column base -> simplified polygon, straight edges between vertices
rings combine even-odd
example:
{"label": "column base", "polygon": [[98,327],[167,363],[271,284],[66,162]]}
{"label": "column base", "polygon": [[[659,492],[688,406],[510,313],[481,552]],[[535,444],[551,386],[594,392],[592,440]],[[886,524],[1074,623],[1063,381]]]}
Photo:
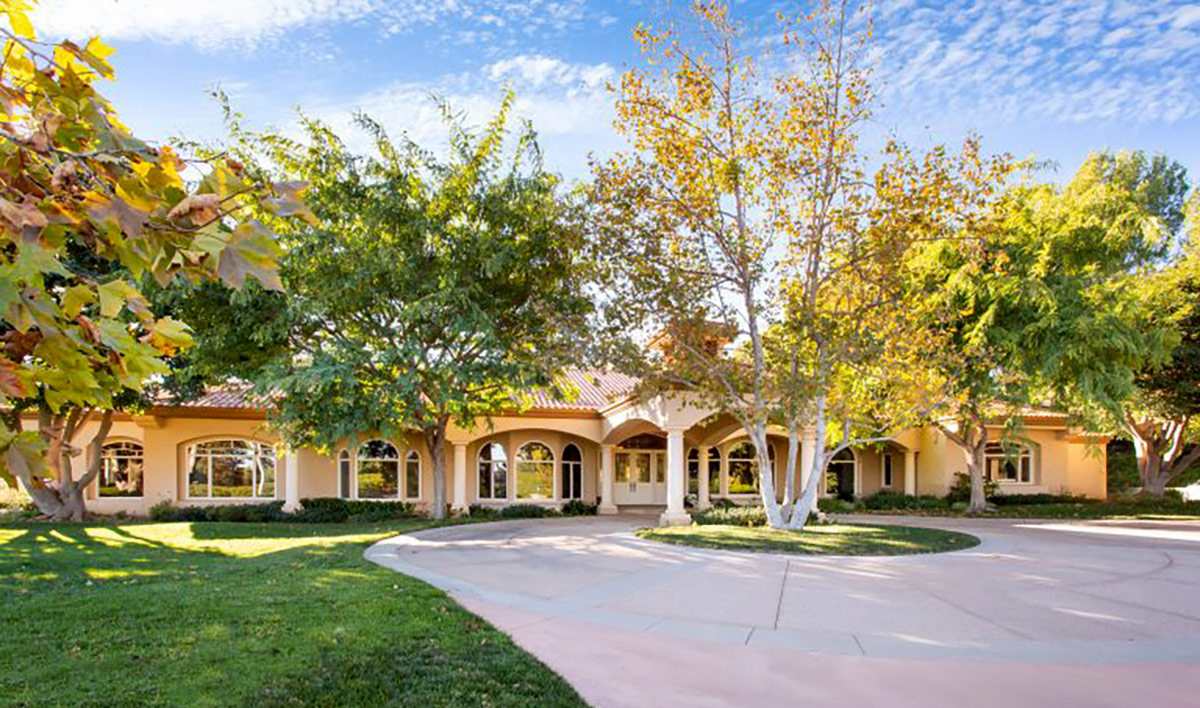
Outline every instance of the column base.
{"label": "column base", "polygon": [[300,510],[302,508],[300,502],[285,502],[281,509],[286,513],[293,513]]}
{"label": "column base", "polygon": [[664,511],[659,518],[659,524],[662,526],[680,526],[691,525],[693,521],[691,515],[684,511],[676,512]]}
{"label": "column base", "polygon": [[614,515],[618,513],[619,509],[615,504],[607,503],[602,503],[598,506],[597,513],[601,515]]}

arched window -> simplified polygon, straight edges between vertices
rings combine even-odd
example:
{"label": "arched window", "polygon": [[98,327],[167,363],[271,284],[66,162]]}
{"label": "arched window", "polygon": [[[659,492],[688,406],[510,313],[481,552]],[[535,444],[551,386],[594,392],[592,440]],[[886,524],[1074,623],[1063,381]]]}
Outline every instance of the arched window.
{"label": "arched window", "polygon": [[498,443],[493,442],[485,445],[481,448],[478,457],[478,473],[479,481],[478,498],[483,499],[507,499],[507,480],[508,462],[504,447]]}
{"label": "arched window", "polygon": [[835,496],[840,499],[850,501],[854,499],[856,492],[855,486],[857,465],[855,455],[851,449],[843,449],[834,456],[827,467],[826,476],[826,493],[831,496]]}
{"label": "arched window", "polygon": [[359,499],[397,498],[399,494],[399,454],[395,446],[385,441],[373,440],[363,444],[357,451],[357,491]]}
{"label": "arched window", "polygon": [[[730,448],[727,455],[728,494],[732,495],[741,494],[757,494],[759,490],[758,467],[757,454],[753,445],[748,442],[742,442]],[[768,444],[768,454],[773,469],[775,462],[774,447]]]}
{"label": "arched window", "polygon": [[187,498],[194,499],[240,497],[247,498],[273,498],[275,494],[275,452],[271,445],[251,440],[232,439],[198,443],[188,447],[188,479]]}
{"label": "arched window", "polygon": [[985,467],[989,479],[1002,483],[1019,484],[1033,484],[1034,480],[1033,457],[1029,447],[1018,443],[991,442],[985,446]]}
{"label": "arched window", "polygon": [[144,451],[142,445],[132,442],[113,442],[103,446],[98,488],[98,497],[142,497],[143,491]]}
{"label": "arched window", "polygon": [[580,499],[582,495],[582,456],[578,447],[573,444],[568,444],[563,451],[561,482],[561,495],[563,499]]}
{"label": "arched window", "polygon": [[350,454],[348,450],[343,450],[339,456],[338,467],[338,494],[340,498],[345,499],[351,498],[352,463]]}
{"label": "arched window", "polygon": [[405,499],[419,499],[421,496],[421,461],[419,452],[415,450],[409,450],[405,459]]}
{"label": "arched window", "polygon": [[545,444],[531,442],[519,447],[516,458],[516,470],[517,498],[522,499],[553,499],[554,491],[554,457],[552,452]]}
{"label": "arched window", "polygon": [[699,467],[699,449],[693,448],[688,452],[687,461],[687,493],[690,495],[699,495],[700,476]]}

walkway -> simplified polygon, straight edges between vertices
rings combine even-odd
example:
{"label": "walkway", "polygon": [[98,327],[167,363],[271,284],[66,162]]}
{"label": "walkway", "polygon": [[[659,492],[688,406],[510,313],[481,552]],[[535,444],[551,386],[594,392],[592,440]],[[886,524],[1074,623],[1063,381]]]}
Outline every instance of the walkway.
{"label": "walkway", "polygon": [[441,587],[566,676],[596,708],[644,706],[894,706],[1127,705],[1132,699],[1146,706],[1194,705],[1200,684],[1200,525],[1186,522],[1047,524],[1034,522],[894,519],[968,531],[984,540],[976,549],[950,554],[884,558],[806,557],[746,554],[674,547],[638,540],[629,531],[654,519],[621,516],[508,522],[440,529],[383,541],[367,551],[367,558]]}

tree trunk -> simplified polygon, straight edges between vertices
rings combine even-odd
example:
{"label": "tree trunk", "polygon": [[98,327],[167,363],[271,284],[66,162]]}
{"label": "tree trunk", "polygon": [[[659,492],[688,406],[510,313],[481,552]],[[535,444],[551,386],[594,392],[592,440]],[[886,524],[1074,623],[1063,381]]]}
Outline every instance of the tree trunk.
{"label": "tree trunk", "polygon": [[985,455],[988,436],[986,427],[982,425],[971,426],[976,430],[975,440],[968,452],[968,471],[971,483],[971,494],[968,511],[972,513],[985,513],[988,509],[985,481],[986,469],[986,460]]}
{"label": "tree trunk", "polygon": [[784,528],[783,519],[775,490],[774,469],[771,463],[766,433],[766,423],[761,421],[755,423],[752,427],[750,438],[756,450],[758,461],[758,470],[760,489],[760,495],[767,518],[768,524],[771,528]]}
{"label": "tree trunk", "polygon": [[1181,455],[1185,442],[1185,435],[1190,425],[1190,418],[1186,416],[1163,420],[1148,418],[1138,421],[1127,411],[1126,425],[1134,445],[1139,476],[1142,486],[1142,493],[1157,499],[1163,498],[1169,481],[1188,469],[1200,456],[1200,446],[1195,446],[1186,454]]}
{"label": "tree trunk", "polygon": [[795,496],[796,475],[799,455],[799,419],[791,419],[788,425],[788,454],[786,464],[786,474],[784,495],[782,505],[784,512],[785,522],[789,519]]}
{"label": "tree trunk", "polygon": [[42,514],[54,521],[82,521],[86,515],[86,489],[98,475],[103,461],[102,450],[112,426],[113,412],[109,410],[104,411],[96,432],[86,449],[87,455],[85,472],[78,480],[74,478],[72,460],[81,451],[72,443],[91,416],[91,411],[74,410],[68,415],[54,415],[46,408],[39,413],[39,433],[46,445],[45,453],[41,460],[48,474],[39,476],[37,467],[31,467],[25,457],[15,445],[6,450],[5,459],[10,471],[19,479]]}
{"label": "tree trunk", "polygon": [[445,519],[447,514],[446,490],[445,455],[446,429],[449,421],[446,417],[440,417],[435,424],[424,429],[424,438],[432,460],[434,488],[432,503],[430,509],[430,516],[436,520]]}
{"label": "tree trunk", "polygon": [[827,462],[824,447],[827,429],[827,420],[826,399],[824,395],[818,395],[814,402],[813,411],[814,437],[816,448],[813,453],[809,478],[800,496],[794,503],[789,515],[787,529],[799,531],[803,529],[816,507],[816,500]]}

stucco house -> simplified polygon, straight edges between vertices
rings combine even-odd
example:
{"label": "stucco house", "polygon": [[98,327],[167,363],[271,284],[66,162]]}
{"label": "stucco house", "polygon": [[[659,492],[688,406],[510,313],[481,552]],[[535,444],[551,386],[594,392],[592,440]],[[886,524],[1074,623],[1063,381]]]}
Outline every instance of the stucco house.
{"label": "stucco house", "polygon": [[[497,417],[475,429],[451,428],[447,451],[447,497],[453,508],[521,503],[557,505],[574,498],[598,505],[602,514],[632,509],[661,511],[664,523],[686,522],[686,502],[705,507],[718,497],[751,504],[757,499],[757,464],[751,447],[736,421],[692,405],[680,395],[665,395],[645,401],[631,396],[636,380],[613,372],[575,370],[565,375],[577,392],[570,401],[539,393],[527,410]],[[229,385],[182,406],[156,406],[141,416],[118,416],[105,447],[103,472],[89,492],[89,508],[95,512],[143,514],[163,499],[181,505],[282,500],[292,508],[303,498],[398,499],[428,506],[432,498],[433,484],[430,455],[418,433],[403,439],[368,440],[326,455],[310,449],[285,450],[268,429],[265,412],[251,402],[244,388]],[[1055,413],[1031,412],[1024,420],[1021,454],[1007,456],[997,444],[989,453],[988,468],[1002,493],[1069,493],[1102,498],[1107,492],[1103,441],[1083,435]],[[884,490],[915,495],[944,495],[966,462],[962,451],[933,427],[907,430],[881,445],[844,452],[833,462],[820,491],[823,495],[857,499]],[[782,462],[788,453],[785,430],[770,431],[773,458]],[[802,437],[802,461],[809,460],[817,446],[810,432]],[[782,463],[777,468],[777,488],[783,489]]]}

